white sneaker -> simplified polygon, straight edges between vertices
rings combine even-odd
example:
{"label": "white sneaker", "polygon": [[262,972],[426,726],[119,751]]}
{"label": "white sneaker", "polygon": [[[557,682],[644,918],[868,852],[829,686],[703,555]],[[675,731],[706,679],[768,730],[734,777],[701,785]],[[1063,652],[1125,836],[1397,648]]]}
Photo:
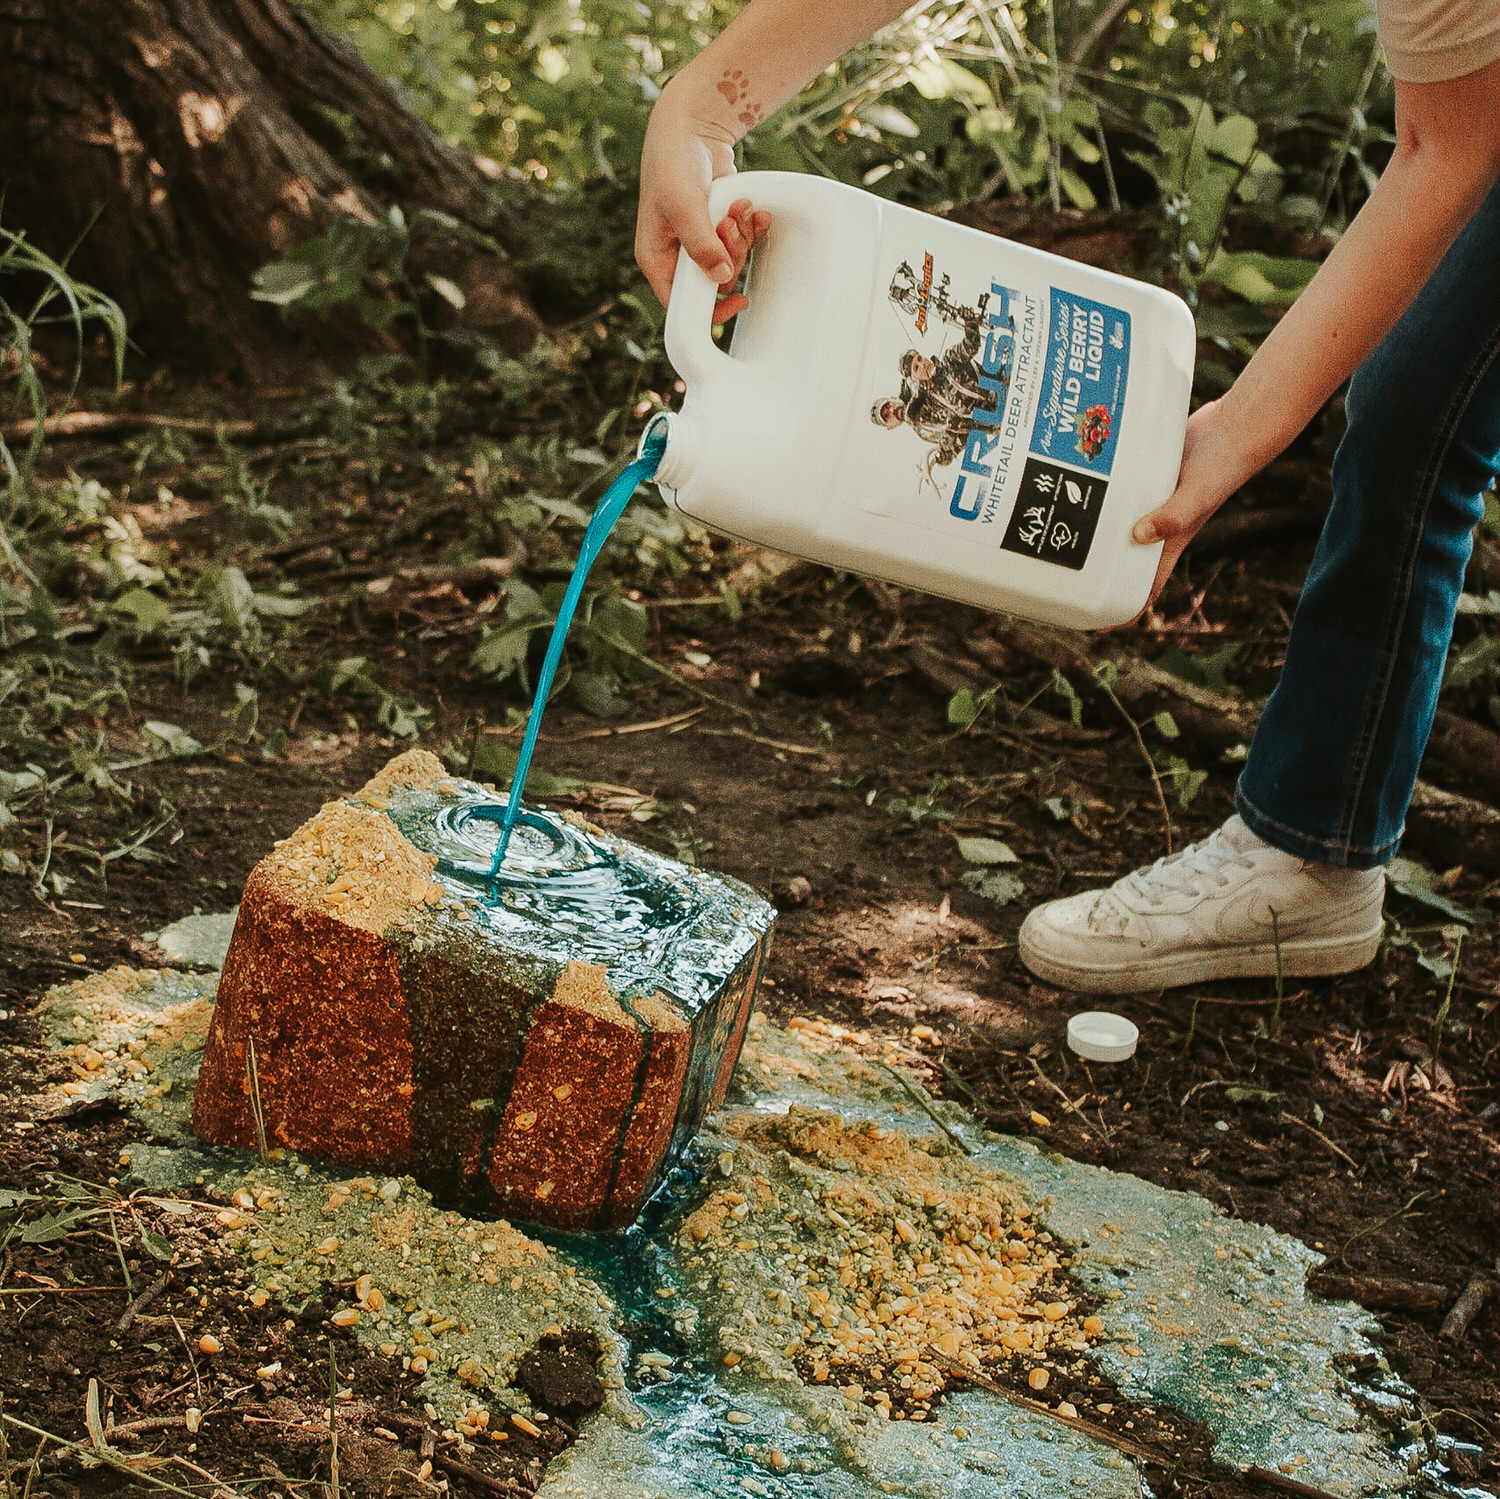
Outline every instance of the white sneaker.
{"label": "white sneaker", "polygon": [[1236,814],[1209,838],[1128,875],[1106,889],[1089,891],[1041,905],[1028,914],[1018,934],[1020,955],[1027,968],[1048,983],[1088,992],[1133,993],[1236,976],[1274,976],[1279,944],[1282,972],[1289,976],[1337,974],[1358,968],[1373,960],[1382,934],[1383,869],[1348,870],[1306,861],[1266,844]]}

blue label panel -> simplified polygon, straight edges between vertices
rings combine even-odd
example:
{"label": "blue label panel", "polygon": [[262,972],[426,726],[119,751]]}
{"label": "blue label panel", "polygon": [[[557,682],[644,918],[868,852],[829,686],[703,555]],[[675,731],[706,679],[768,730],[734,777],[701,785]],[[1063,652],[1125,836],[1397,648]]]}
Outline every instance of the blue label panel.
{"label": "blue label panel", "polygon": [[1030,453],[1108,476],[1119,437],[1129,364],[1130,318],[1126,312],[1053,288],[1047,354],[1043,369],[1041,398],[1032,437]]}

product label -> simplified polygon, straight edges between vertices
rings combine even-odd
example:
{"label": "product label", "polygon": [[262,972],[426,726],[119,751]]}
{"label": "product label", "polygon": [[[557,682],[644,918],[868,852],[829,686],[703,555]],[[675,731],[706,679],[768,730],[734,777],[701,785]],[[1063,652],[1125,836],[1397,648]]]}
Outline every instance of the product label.
{"label": "product label", "polygon": [[873,512],[932,526],[963,526],[983,543],[1076,570],[1084,566],[1093,538],[1119,438],[1130,358],[1130,315],[1116,308],[1043,284],[1014,286],[1011,279],[973,274],[961,262],[945,268],[939,254],[924,250],[900,259],[887,287],[890,321],[877,317],[870,344],[870,421],[888,435],[863,447],[858,502]]}

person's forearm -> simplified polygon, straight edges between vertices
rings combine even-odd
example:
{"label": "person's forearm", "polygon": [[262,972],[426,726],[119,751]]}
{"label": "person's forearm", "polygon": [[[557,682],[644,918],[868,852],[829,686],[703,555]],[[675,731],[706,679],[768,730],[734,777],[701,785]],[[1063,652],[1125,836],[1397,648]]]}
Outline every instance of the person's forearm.
{"label": "person's forearm", "polygon": [[721,132],[724,140],[731,143],[791,99],[814,77],[856,44],[906,11],[911,0],[787,0],[751,0],[723,32],[675,76],[664,92],[663,101]]}
{"label": "person's forearm", "polygon": [[1405,133],[1379,185],[1300,298],[1270,334],[1220,404],[1225,429],[1241,434],[1238,473],[1224,476],[1230,490],[1270,462],[1297,436],[1330,396],[1390,330],[1432,274],[1495,180],[1500,163],[1496,129],[1481,117],[1468,129]]}

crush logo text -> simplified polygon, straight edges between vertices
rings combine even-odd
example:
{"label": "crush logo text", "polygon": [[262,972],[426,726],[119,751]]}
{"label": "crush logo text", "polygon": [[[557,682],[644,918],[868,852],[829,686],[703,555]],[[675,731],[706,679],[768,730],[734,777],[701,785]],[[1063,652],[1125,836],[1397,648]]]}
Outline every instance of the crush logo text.
{"label": "crush logo text", "polygon": [[[982,512],[987,487],[993,472],[993,456],[1001,438],[1000,427],[1005,418],[1016,343],[1015,324],[1011,309],[1017,297],[1015,290],[991,283],[987,313],[986,332],[978,363],[979,398],[972,411],[973,426],[966,436],[960,471],[950,501],[950,514],[961,520],[977,520]],[[991,405],[982,404],[989,397]]]}

